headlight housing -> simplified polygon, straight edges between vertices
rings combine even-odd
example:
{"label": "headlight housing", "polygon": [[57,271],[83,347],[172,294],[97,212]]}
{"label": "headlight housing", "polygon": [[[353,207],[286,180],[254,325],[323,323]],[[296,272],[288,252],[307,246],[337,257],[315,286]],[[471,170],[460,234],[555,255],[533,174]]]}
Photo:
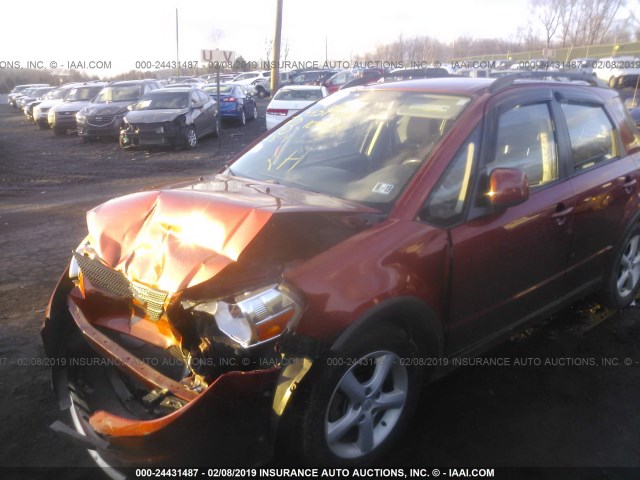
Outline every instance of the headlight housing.
{"label": "headlight housing", "polygon": [[241,293],[222,299],[197,303],[190,301],[183,301],[182,306],[194,316],[199,327],[199,334],[204,337],[215,336],[216,326],[218,331],[224,335],[232,346],[237,347],[248,348],[269,341],[294,328],[297,324],[302,312],[302,302],[285,284],[279,284]]}
{"label": "headlight housing", "polygon": [[[82,255],[88,256],[91,258],[95,258],[95,252],[93,248],[89,242],[89,237],[87,236],[82,241],[74,251]],[[76,283],[79,281],[80,268],[76,259],[74,256],[72,256],[69,267],[69,278]]]}

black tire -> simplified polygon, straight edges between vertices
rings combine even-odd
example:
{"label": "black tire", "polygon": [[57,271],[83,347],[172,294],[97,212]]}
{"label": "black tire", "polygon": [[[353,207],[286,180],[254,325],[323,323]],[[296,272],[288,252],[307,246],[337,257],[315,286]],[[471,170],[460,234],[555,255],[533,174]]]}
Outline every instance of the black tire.
{"label": "black tire", "polygon": [[54,135],[59,136],[65,136],[67,132],[67,128],[53,127],[53,131]]}
{"label": "black tire", "polygon": [[618,248],[615,255],[614,260],[601,295],[601,300],[606,306],[618,309],[627,307],[632,303],[636,296],[640,287],[640,224],[634,224],[625,236],[623,241]]}
{"label": "black tire", "polygon": [[265,89],[261,87],[257,87],[256,90],[257,96],[262,99],[267,97],[267,93]]}
{"label": "black tire", "polygon": [[254,104],[252,111],[251,121],[252,120],[256,120],[258,116],[257,108],[258,107]]}
{"label": "black tire", "polygon": [[37,124],[40,129],[45,130],[49,129],[50,127],[48,123],[37,122]]}
{"label": "black tire", "polygon": [[610,77],[610,78],[608,83],[611,88],[615,88],[617,84],[617,78],[614,76]]}
{"label": "black tire", "polygon": [[241,115],[238,121],[239,125],[241,126],[245,126],[246,124],[246,114],[244,108],[241,111]]}
{"label": "black tire", "polygon": [[193,149],[197,147],[198,143],[198,138],[195,129],[192,125],[188,125],[190,126],[185,127],[184,138],[184,145],[186,149]]}
{"label": "black tire", "polygon": [[354,467],[371,464],[395,442],[406,426],[415,409],[422,385],[423,369],[407,359],[417,358],[418,348],[401,329],[383,323],[353,340],[343,351],[318,359],[314,368],[299,386],[291,411],[286,413],[281,442],[287,444],[288,459],[292,450],[306,464]]}

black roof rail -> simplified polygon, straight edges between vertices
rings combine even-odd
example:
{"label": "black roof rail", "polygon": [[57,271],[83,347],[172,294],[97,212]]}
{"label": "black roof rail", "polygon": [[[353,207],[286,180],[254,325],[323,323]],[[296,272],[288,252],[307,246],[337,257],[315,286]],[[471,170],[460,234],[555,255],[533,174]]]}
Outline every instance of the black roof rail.
{"label": "black roof rail", "polygon": [[512,73],[499,77],[489,86],[488,91],[491,93],[496,93],[513,85],[516,80],[523,79],[538,79],[581,81],[586,83],[591,86],[598,87],[609,87],[606,83],[594,76],[582,73],[570,72],[548,71],[529,71],[525,72],[518,72]]}

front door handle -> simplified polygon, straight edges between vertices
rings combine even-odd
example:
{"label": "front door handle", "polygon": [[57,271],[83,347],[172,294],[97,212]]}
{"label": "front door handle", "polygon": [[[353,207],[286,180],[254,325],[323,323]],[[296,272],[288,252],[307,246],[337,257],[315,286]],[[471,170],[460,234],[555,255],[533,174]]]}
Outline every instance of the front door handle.
{"label": "front door handle", "polygon": [[631,194],[634,186],[636,185],[637,181],[634,177],[632,180],[630,176],[625,176],[623,186],[627,194]]}
{"label": "front door handle", "polygon": [[551,216],[559,226],[563,225],[566,221],[568,215],[573,211],[574,207],[570,207],[566,208],[564,204],[560,203],[556,208],[556,213],[552,214]]}

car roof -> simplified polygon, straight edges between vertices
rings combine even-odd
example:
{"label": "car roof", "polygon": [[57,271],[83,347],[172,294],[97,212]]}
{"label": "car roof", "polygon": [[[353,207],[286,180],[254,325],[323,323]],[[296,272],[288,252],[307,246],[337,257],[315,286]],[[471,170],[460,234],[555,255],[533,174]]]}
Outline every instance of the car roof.
{"label": "car roof", "polygon": [[489,87],[495,80],[488,78],[450,77],[442,77],[440,78],[417,79],[411,80],[404,80],[396,82],[375,84],[369,85],[367,88],[386,90],[409,90],[439,92],[466,95],[475,95],[480,93]]}
{"label": "car roof", "polygon": [[186,86],[181,86],[179,87],[174,87],[157,89],[147,93],[147,95],[152,94],[167,93],[165,92],[176,93],[174,92],[183,93],[187,93],[198,89],[194,87]]}
{"label": "car roof", "polygon": [[[532,75],[532,79],[526,77],[533,72],[524,72],[520,74],[516,73],[496,78],[480,78],[451,76],[447,77],[409,80],[387,83],[372,84],[361,88],[387,90],[410,90],[469,96],[476,96],[488,91],[496,92],[512,86],[523,86],[556,84],[567,86],[586,86],[591,88],[587,82],[593,82],[592,86],[600,87],[602,83],[587,76],[577,74],[573,75],[559,72],[543,72],[539,75]],[[549,77],[568,78],[581,81],[581,83],[563,81],[551,78],[544,78],[545,74]]]}
{"label": "car roof", "polygon": [[151,82],[156,80],[128,80],[126,81],[119,81],[108,84],[108,86],[127,86],[142,85],[140,84]]}
{"label": "car roof", "polygon": [[285,85],[280,88],[280,90],[318,90],[322,88],[324,88],[320,85]]}

